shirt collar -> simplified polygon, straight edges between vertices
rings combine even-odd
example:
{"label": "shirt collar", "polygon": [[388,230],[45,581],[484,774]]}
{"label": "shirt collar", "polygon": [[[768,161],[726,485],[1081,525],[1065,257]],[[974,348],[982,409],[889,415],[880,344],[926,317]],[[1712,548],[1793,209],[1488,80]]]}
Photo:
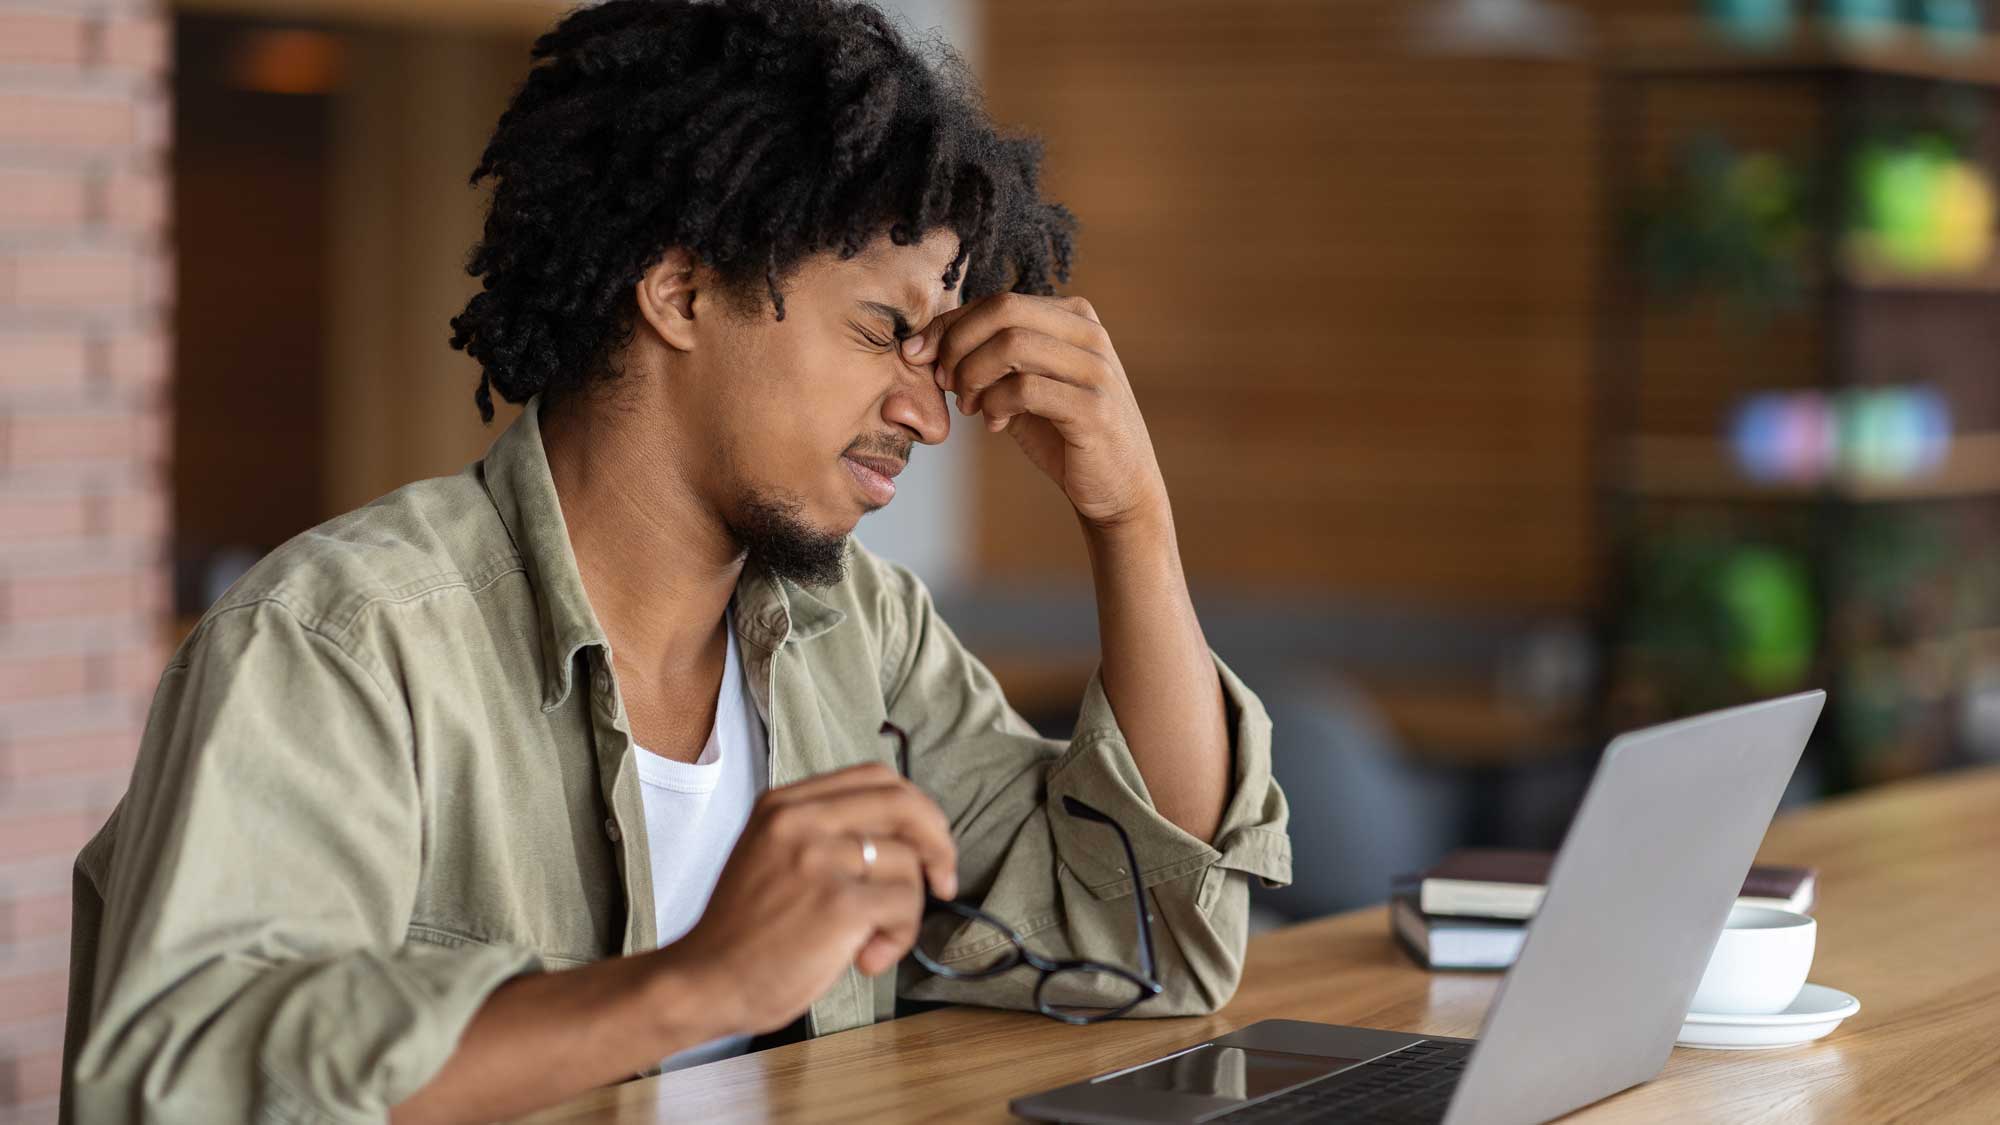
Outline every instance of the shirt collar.
{"label": "shirt collar", "polygon": [[[537,604],[544,666],[543,710],[554,710],[569,697],[575,654],[585,647],[600,646],[610,655],[607,638],[586,596],[542,441],[539,422],[540,395],[531,398],[519,418],[493,442],[481,464],[486,489],[523,562]],[[736,588],[738,636],[773,652],[788,641],[812,639],[841,623],[846,615],[797,584],[775,576],[755,563],[746,566]]]}
{"label": "shirt collar", "polygon": [[845,620],[844,612],[828,604],[806,588],[771,574],[759,565],[751,564],[745,566],[736,590],[738,636],[773,652],[789,641],[809,640],[826,632]]}

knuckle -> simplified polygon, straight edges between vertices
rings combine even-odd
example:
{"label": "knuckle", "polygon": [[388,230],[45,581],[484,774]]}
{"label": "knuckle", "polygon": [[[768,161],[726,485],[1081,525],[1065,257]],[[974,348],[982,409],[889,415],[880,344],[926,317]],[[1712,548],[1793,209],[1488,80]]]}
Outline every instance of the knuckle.
{"label": "knuckle", "polygon": [[819,871],[826,867],[829,859],[830,845],[826,837],[819,835],[805,835],[801,834],[788,841],[795,866],[802,871]]}
{"label": "knuckle", "polygon": [[784,873],[792,879],[812,880],[822,869],[823,864],[819,857],[819,850],[807,842],[796,842],[789,845],[784,852]]}

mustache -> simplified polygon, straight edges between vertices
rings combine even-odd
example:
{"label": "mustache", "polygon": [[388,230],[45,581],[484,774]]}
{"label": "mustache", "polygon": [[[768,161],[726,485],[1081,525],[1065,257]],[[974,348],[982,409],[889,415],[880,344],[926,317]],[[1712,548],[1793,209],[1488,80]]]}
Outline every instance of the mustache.
{"label": "mustache", "polygon": [[891,458],[901,462],[908,462],[913,451],[914,439],[906,435],[876,434],[859,437],[847,447],[844,453]]}

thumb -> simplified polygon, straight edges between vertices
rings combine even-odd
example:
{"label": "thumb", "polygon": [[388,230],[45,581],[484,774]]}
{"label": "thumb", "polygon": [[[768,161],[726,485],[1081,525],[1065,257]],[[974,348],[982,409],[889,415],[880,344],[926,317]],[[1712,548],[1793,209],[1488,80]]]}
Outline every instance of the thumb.
{"label": "thumb", "polygon": [[866,942],[856,956],[854,964],[865,976],[874,977],[895,966],[901,958],[902,949],[892,937],[877,930]]}

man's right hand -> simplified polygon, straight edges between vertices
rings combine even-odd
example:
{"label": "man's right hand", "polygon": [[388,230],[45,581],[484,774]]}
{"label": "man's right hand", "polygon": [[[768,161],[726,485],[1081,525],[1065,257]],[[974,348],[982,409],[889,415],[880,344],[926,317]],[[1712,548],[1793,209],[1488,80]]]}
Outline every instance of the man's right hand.
{"label": "man's right hand", "polygon": [[[956,849],[946,817],[929,797],[888,766],[868,763],[765,791],[759,798],[698,923],[687,935],[659,952],[665,962],[704,980],[707,992],[723,1005],[724,1034],[756,1034],[783,1028],[804,1013],[850,964],[871,977],[894,967],[916,942],[927,882],[935,895],[948,900],[957,894]],[[873,842],[876,860],[864,871],[862,838]]]}
{"label": "man's right hand", "polygon": [[[662,950],[601,960],[575,969],[522,975],[498,987],[482,1006],[441,1071],[393,1111],[397,1123],[491,1119],[520,1115],[596,1085],[626,1077],[672,1053],[722,1036],[773,1031],[795,1020],[853,964],[871,976],[895,966],[917,938],[925,882],[942,898],[956,895],[956,852],[947,821],[934,802],[887,766],[866,764],[767,791],[760,797],[697,926]],[[878,858],[864,874],[861,837],[872,840]]]}

